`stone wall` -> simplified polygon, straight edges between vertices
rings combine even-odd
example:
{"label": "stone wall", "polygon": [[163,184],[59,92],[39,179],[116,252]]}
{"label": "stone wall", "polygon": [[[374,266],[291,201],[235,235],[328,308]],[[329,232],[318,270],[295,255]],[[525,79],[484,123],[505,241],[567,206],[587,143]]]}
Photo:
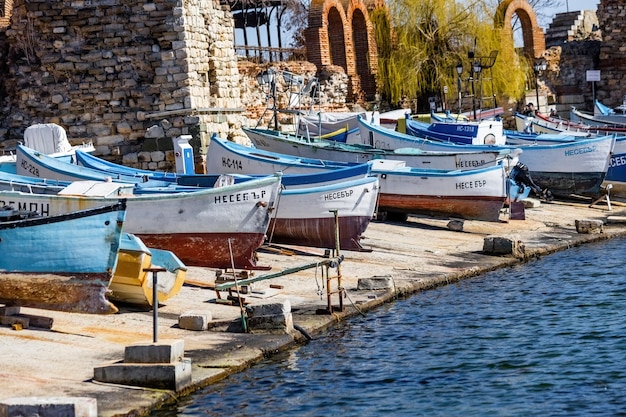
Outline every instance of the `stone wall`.
{"label": "stone wall", "polygon": [[150,3],[138,3],[126,0],[82,1],[15,0],[10,28],[5,32],[8,51],[6,58],[7,72],[2,79],[5,89],[2,104],[4,118],[0,122],[0,133],[6,147],[14,145],[28,125],[39,122],[53,122],[65,127],[73,144],[93,140],[97,154],[120,160],[121,155],[151,155],[150,164],[152,168],[170,168],[172,160],[172,139],[182,134],[192,134],[197,141],[206,142],[210,131],[230,138],[244,122],[240,91],[241,82],[233,47],[233,21],[229,11],[221,8],[217,2],[201,0],[156,0]]}
{"label": "stone wall", "polygon": [[[13,148],[22,138],[25,128],[34,123],[56,123],[65,128],[72,144],[94,141],[96,154],[109,160],[144,169],[174,170],[173,139],[181,135],[191,135],[196,157],[196,172],[203,172],[203,156],[213,133],[241,143],[250,143],[240,127],[254,125],[267,107],[267,95],[258,85],[256,76],[264,67],[237,58],[234,49],[234,24],[231,13],[216,2],[204,0],[161,0],[138,4],[127,0],[73,1],[15,0],[10,28],[0,33],[0,100],[3,117],[0,121],[0,150]],[[323,103],[325,109],[345,110],[349,81],[344,69],[330,66],[318,72],[322,82],[317,104]],[[317,66],[306,62],[275,63],[276,71],[289,71],[307,78],[318,74]],[[288,106],[285,83],[279,80],[277,97],[279,108]],[[281,118],[280,122],[287,125],[293,121]]]}
{"label": "stone wall", "polygon": [[597,13],[603,38],[602,45],[600,49],[599,62],[598,68],[601,72],[601,81],[596,83],[596,97],[606,105],[612,107],[622,104],[624,94],[626,94],[626,48],[624,45],[624,28],[626,24],[626,3],[622,0],[602,0],[598,7]]}

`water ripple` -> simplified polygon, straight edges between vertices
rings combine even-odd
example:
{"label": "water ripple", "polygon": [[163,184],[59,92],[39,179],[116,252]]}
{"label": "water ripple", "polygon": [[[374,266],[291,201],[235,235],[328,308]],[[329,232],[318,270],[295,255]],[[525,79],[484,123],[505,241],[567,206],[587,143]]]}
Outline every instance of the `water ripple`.
{"label": "water ripple", "polygon": [[446,416],[568,416],[626,416],[626,372],[621,368],[626,361],[626,311],[625,240],[613,240],[576,248],[441,288],[421,293],[341,324],[335,330],[305,346],[281,354],[244,373],[235,375],[190,397],[174,408],[153,413],[153,417],[186,416],[256,416],[260,414],[276,416]]}

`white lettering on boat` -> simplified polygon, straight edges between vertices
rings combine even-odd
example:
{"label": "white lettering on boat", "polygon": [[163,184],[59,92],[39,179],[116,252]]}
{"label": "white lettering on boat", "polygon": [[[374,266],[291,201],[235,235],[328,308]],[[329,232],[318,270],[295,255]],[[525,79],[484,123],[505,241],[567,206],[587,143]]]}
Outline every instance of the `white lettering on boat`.
{"label": "white lettering on boat", "polygon": [[486,186],[487,182],[486,180],[477,180],[473,181],[469,181],[461,182],[456,183],[456,188],[457,190],[462,189],[468,189],[481,188]]}
{"label": "white lettering on boat", "polygon": [[350,189],[348,190],[344,190],[326,194],[324,196],[324,200],[335,200],[339,199],[348,198],[354,193],[354,190]]}
{"label": "white lettering on boat", "polygon": [[458,125],[456,129],[457,131],[462,132],[473,132],[477,129],[476,128],[475,126],[459,125]]}
{"label": "white lettering on boat", "polygon": [[626,165],[626,155],[616,155],[618,156],[611,157],[610,160],[610,167],[617,167],[621,166]]}
{"label": "white lettering on boat", "polygon": [[263,191],[257,192],[258,191],[239,193],[234,194],[219,196],[215,196],[215,204],[228,203],[233,203],[249,201],[254,200],[259,200],[264,198],[266,194],[266,190],[261,190]]}
{"label": "white lettering on boat", "polygon": [[565,151],[565,155],[568,156],[573,156],[585,154],[587,153],[591,153],[596,151],[596,146],[594,145],[592,146],[588,146],[580,148]]}
{"label": "white lettering on boat", "polygon": [[456,167],[457,169],[462,168],[467,168],[472,167],[470,168],[479,167],[485,165],[486,161],[484,160],[463,160],[461,161],[457,161],[456,163]]}
{"label": "white lettering on boat", "polygon": [[239,170],[243,170],[242,166],[242,162],[239,160],[222,157],[222,166],[233,169]]}

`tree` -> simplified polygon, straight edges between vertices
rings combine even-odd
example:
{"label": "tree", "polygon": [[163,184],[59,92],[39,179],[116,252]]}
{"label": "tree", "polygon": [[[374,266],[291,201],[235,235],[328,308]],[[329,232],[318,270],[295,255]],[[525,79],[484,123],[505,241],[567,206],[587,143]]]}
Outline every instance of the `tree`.
{"label": "tree", "polygon": [[[456,86],[457,74],[455,68],[460,61],[464,68],[464,91],[468,92],[470,69],[476,58],[489,56],[492,51],[498,51],[501,45],[500,34],[494,29],[493,10],[487,1],[477,0],[466,5],[454,0],[388,0],[388,24],[382,11],[373,13],[373,20],[376,27],[376,39],[379,50],[379,67],[378,84],[382,97],[394,105],[406,98],[417,100],[421,109],[427,109],[427,97],[440,94],[443,86]],[[494,65],[489,70],[490,82],[480,83],[484,93],[489,96],[521,97],[524,89],[525,64],[522,58],[512,54],[499,54]]]}

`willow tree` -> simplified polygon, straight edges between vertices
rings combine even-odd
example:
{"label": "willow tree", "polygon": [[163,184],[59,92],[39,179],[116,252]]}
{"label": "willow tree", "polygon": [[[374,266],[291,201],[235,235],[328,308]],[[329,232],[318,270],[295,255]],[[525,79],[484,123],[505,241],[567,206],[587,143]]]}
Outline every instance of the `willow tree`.
{"label": "willow tree", "polygon": [[379,58],[378,86],[383,98],[394,105],[406,99],[416,99],[422,108],[426,107],[427,97],[440,95],[444,86],[448,86],[452,91],[456,91],[457,79],[456,66],[461,62],[465,71],[462,77],[464,94],[469,93],[470,75],[477,76],[469,71],[478,57],[487,57],[494,51],[498,51],[498,56],[493,65],[481,76],[491,78],[482,84],[490,96],[520,97],[524,88],[524,67],[514,53],[500,53],[500,34],[493,26],[493,17],[487,14],[488,6],[482,1],[475,1],[468,5],[452,0],[387,0],[388,10],[376,10],[371,16],[375,26]]}

